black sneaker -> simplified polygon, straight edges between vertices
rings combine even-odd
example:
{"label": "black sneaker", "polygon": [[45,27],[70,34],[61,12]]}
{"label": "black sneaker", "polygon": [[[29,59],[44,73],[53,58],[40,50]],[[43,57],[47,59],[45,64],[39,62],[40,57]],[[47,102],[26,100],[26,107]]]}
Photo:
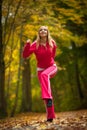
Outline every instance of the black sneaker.
{"label": "black sneaker", "polygon": [[47,122],[52,122],[54,120],[52,119],[47,119]]}
{"label": "black sneaker", "polygon": [[47,107],[51,107],[52,105],[52,99],[48,99]]}

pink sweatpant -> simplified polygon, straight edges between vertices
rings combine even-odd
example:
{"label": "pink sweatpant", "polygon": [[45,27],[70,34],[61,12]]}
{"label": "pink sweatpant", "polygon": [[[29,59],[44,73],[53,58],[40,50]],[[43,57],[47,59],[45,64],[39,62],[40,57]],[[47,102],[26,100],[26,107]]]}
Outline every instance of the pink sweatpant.
{"label": "pink sweatpant", "polygon": [[57,66],[55,65],[53,65],[51,66],[46,69],[42,71],[38,71],[38,78],[40,82],[41,87],[42,99],[45,100],[46,108],[47,115],[47,119],[51,119],[55,118],[54,108],[53,101],[52,102],[52,106],[51,107],[47,107],[47,101],[48,99],[52,99],[53,98],[52,95],[51,87],[50,82],[50,78],[51,78],[56,74],[57,70]]}

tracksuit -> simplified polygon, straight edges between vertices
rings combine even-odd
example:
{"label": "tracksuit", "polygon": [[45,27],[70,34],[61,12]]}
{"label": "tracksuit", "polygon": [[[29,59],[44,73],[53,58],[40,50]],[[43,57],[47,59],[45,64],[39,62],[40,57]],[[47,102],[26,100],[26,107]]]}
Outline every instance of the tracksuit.
{"label": "tracksuit", "polygon": [[51,119],[55,118],[55,116],[54,107],[52,94],[50,82],[50,78],[51,78],[55,75],[57,71],[57,67],[54,60],[55,56],[56,49],[57,47],[54,41],[52,41],[53,47],[50,47],[47,41],[46,46],[40,45],[37,47],[36,41],[35,41],[31,44],[27,42],[24,47],[23,50],[23,58],[27,58],[28,57],[33,53],[35,54],[37,62],[37,71],[39,82],[40,82],[41,90],[42,99],[44,100],[46,108],[47,115],[47,119]]}

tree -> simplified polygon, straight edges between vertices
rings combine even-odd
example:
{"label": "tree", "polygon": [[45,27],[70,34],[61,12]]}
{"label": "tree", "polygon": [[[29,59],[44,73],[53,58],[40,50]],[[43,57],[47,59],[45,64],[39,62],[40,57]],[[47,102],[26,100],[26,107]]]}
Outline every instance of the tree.
{"label": "tree", "polygon": [[31,87],[31,75],[30,62],[29,63],[30,60],[29,59],[25,59],[23,62],[23,70],[22,75],[23,79],[22,88],[22,102],[21,111],[26,112],[31,112],[32,110],[32,100]]}
{"label": "tree", "polygon": [[[8,6],[7,14],[5,18],[3,14],[3,18],[2,15],[2,11],[3,13],[2,9],[4,1],[2,4],[2,0],[0,2],[0,115],[2,116],[6,116],[7,114],[7,109],[6,105],[7,106],[6,102],[5,93],[5,76],[6,62],[4,60],[5,55],[6,47],[9,41],[11,34],[11,32],[13,28],[15,20],[15,18],[17,14],[21,1],[21,0],[18,2],[17,8],[16,8],[14,17],[11,22],[10,24],[9,22],[10,20],[9,21],[10,6],[12,3],[12,1],[9,1]],[[7,65],[10,64],[10,60],[12,59],[9,59],[9,63],[8,61]],[[3,27],[2,25],[3,22]],[[9,26],[8,24],[9,23]]]}
{"label": "tree", "polygon": [[5,92],[5,66],[4,55],[3,51],[4,45],[2,41],[2,0],[0,2],[0,116],[6,116],[7,115],[6,106]]}

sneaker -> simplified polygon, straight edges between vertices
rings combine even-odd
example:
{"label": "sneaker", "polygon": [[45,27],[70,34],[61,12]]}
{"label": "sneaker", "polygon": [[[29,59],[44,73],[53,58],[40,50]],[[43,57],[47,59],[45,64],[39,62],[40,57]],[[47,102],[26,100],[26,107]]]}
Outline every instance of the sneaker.
{"label": "sneaker", "polygon": [[52,105],[52,99],[48,99],[47,107],[51,107]]}
{"label": "sneaker", "polygon": [[54,120],[52,119],[47,119],[47,122],[52,122]]}

